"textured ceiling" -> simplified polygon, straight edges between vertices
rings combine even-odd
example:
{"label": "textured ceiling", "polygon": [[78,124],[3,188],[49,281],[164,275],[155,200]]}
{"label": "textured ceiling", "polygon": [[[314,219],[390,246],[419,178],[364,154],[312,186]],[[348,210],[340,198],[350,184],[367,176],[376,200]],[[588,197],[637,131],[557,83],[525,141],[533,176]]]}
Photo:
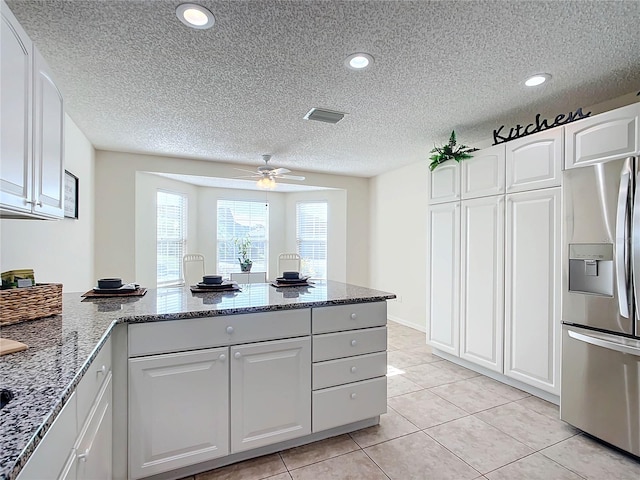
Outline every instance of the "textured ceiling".
{"label": "textured ceiling", "polygon": [[[461,143],[488,142],[495,127],[531,121],[537,112],[549,117],[640,90],[640,0],[612,1],[350,1],[196,0],[213,12],[217,20],[212,30],[193,30],[180,23],[174,13],[179,1],[91,1],[7,0],[9,6],[49,62],[64,95],[68,113],[97,148],[195,158],[257,166],[263,153],[273,153],[272,165],[293,170],[369,176],[425,159],[434,142],[445,142],[454,127]],[[348,113],[337,125],[302,120],[312,106]],[[358,72],[345,69],[344,58],[357,51],[369,52],[376,59],[372,68]],[[524,78],[540,71],[554,75],[550,83],[530,90],[523,86]]]}

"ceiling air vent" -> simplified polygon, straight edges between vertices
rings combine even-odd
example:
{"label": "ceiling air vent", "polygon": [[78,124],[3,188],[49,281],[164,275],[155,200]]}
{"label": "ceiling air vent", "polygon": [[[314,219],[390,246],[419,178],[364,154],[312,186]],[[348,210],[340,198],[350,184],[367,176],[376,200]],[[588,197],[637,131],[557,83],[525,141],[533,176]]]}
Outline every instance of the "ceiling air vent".
{"label": "ceiling air vent", "polygon": [[345,115],[345,113],[334,111],[316,108],[312,108],[303,118],[307,120],[312,120],[335,124],[341,120]]}

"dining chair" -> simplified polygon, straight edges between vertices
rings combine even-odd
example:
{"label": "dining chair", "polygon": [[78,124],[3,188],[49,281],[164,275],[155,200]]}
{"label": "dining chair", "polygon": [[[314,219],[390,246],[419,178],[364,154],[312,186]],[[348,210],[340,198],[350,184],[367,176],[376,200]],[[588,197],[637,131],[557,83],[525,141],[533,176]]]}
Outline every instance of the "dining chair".
{"label": "dining chair", "polygon": [[194,285],[202,281],[202,278],[205,273],[205,257],[201,254],[187,254],[183,256],[183,277],[186,285]]}
{"label": "dining chair", "polygon": [[299,254],[295,253],[280,253],[278,259],[278,276],[281,277],[284,271],[296,271],[300,272],[301,264],[301,258]]}

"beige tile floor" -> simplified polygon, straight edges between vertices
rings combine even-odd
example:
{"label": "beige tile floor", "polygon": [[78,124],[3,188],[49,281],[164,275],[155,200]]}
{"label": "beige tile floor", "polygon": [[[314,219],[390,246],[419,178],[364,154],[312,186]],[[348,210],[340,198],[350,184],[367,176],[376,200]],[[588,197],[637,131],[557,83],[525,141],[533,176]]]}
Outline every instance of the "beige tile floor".
{"label": "beige tile floor", "polygon": [[603,480],[640,480],[640,461],[599,443],[558,419],[558,408],[552,404],[432,355],[422,332],[390,322],[388,338],[388,412],[381,416],[380,425],[348,434],[210,471],[190,478],[194,480],[232,479],[237,480],[322,480],[326,479],[407,480],[411,479],[568,480],[592,479]]}

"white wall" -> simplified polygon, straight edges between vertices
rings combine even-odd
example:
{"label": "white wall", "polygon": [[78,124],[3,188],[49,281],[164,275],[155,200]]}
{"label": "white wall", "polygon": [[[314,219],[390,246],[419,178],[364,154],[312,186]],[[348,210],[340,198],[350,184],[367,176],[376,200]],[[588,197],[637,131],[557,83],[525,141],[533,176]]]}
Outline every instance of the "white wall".
{"label": "white wall", "polygon": [[[97,278],[113,274],[126,279],[135,278],[137,262],[136,255],[136,172],[157,172],[222,177],[235,177],[237,165],[206,161],[105,151],[96,151],[96,219],[96,250],[95,273]],[[306,179],[307,184],[343,189],[347,198],[346,211],[346,282],[369,287],[369,179],[307,172],[300,172]],[[201,240],[206,234],[203,230],[198,241],[200,250],[212,248]]]}
{"label": "white wall", "polygon": [[397,299],[388,302],[388,318],[426,332],[426,290],[428,189],[428,163],[426,160],[371,178],[371,287],[397,294]]}
{"label": "white wall", "polygon": [[69,116],[65,114],[65,168],[79,178],[79,219],[44,220],[0,219],[0,271],[28,268],[34,269],[37,283],[63,283],[63,292],[84,292],[95,286],[94,263],[94,166],[95,152],[93,147]]}

